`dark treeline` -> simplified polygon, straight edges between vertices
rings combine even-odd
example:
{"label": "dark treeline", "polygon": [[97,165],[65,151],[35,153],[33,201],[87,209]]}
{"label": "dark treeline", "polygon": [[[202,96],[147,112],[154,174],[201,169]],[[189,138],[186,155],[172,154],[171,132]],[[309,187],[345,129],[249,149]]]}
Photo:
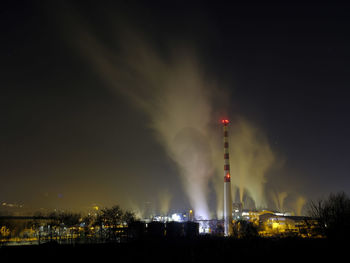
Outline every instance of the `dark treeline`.
{"label": "dark treeline", "polygon": [[51,224],[63,228],[69,226],[73,229],[79,225],[80,231],[80,237],[92,242],[84,242],[60,243],[53,238],[54,242],[44,242],[40,245],[26,246],[0,246],[1,259],[10,259],[14,262],[18,259],[38,258],[46,260],[53,259],[60,261],[72,260],[99,262],[112,259],[121,262],[142,262],[146,261],[157,262],[215,262],[245,260],[243,261],[272,259],[283,260],[306,260],[313,262],[327,258],[340,259],[347,255],[348,248],[350,200],[345,193],[332,194],[326,199],[316,201],[309,203],[309,214],[319,221],[320,227],[326,238],[316,238],[281,237],[265,238],[259,237],[249,223],[242,222],[239,231],[244,231],[240,238],[235,237],[225,238],[221,236],[207,235],[198,235],[191,238],[184,236],[177,236],[173,238],[146,236],[130,239],[126,242],[115,242],[129,232],[129,226],[139,226],[140,230],[144,230],[142,222],[138,221],[132,213],[123,210],[118,206],[102,209],[96,212],[96,215],[90,215],[82,217],[74,213],[52,213],[50,221],[41,222],[41,226]]}
{"label": "dark treeline", "polygon": [[41,213],[35,213],[33,217],[12,217],[0,217],[0,243],[5,243],[16,238],[24,240],[38,240],[39,244],[44,241],[71,242],[75,241],[88,242],[106,242],[119,240],[121,236],[125,235],[125,230],[129,223],[136,221],[135,215],[131,212],[123,209],[116,205],[110,208],[104,208],[94,212],[96,213],[83,216],[81,213],[57,211],[51,212],[45,214]]}
{"label": "dark treeline", "polygon": [[335,240],[348,240],[350,236],[350,198],[343,192],[333,194],[332,192],[327,199],[319,199],[319,200],[310,202],[308,209],[309,211],[309,215],[314,218],[319,222],[320,230],[324,236],[330,239]]}
{"label": "dark treeline", "polygon": [[[198,226],[193,224],[181,225],[174,222],[165,225],[158,222],[153,222],[146,227],[145,223],[138,221],[133,213],[123,209],[120,206],[116,205],[109,208],[104,208],[84,216],[79,213],[69,212],[53,212],[45,215],[41,214],[34,214],[37,219],[23,220],[16,219],[12,220],[0,218],[0,241],[4,244],[14,238],[25,239],[25,238],[35,240],[40,244],[50,241],[62,244],[77,243],[120,243],[146,239],[151,236],[160,238],[172,236],[174,237],[197,236]],[[310,202],[308,206],[309,216],[318,221],[318,226],[317,231],[328,240],[333,241],[347,241],[350,234],[350,198],[343,192],[334,194],[330,194],[328,198]],[[234,223],[234,238],[244,240],[255,240],[261,238],[256,227],[251,222],[241,220]],[[218,234],[212,234],[213,239]]]}

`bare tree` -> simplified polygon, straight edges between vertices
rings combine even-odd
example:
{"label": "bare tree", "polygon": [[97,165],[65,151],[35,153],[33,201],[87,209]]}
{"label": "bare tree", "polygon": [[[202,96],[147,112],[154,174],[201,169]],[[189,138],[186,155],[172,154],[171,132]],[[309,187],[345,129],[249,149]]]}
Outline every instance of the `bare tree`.
{"label": "bare tree", "polygon": [[258,237],[258,231],[257,226],[254,225],[254,223],[248,221],[242,220],[237,220],[233,225],[233,229],[234,237],[238,238],[242,238],[247,239],[254,238]]}
{"label": "bare tree", "polygon": [[105,234],[107,241],[111,241],[113,242],[117,241],[117,228],[121,225],[123,221],[122,221],[124,213],[122,209],[117,205],[116,205],[111,208],[107,208],[101,209],[100,213],[98,215],[97,221],[100,226],[102,232],[101,233]]}
{"label": "bare tree", "polygon": [[100,236],[103,236],[107,239],[105,240],[114,242],[119,240],[121,236],[124,232],[126,224],[130,224],[136,220],[135,214],[129,211],[125,211],[117,205],[114,206],[110,208],[101,209],[101,210],[98,214],[95,224],[100,227]]}
{"label": "bare tree", "polygon": [[49,214],[49,216],[50,220],[47,227],[52,242],[54,238],[61,240],[64,236],[67,240],[68,237],[73,238],[73,234],[76,233],[74,227],[78,226],[81,216],[79,213],[67,212],[53,212]]}
{"label": "bare tree", "polygon": [[83,224],[84,236],[85,242],[89,240],[90,238],[95,232],[92,231],[93,227],[96,226],[95,221],[96,221],[94,217],[90,214],[86,216],[82,219]]}
{"label": "bare tree", "polygon": [[123,219],[124,223],[128,224],[129,226],[129,224],[134,222],[136,221],[136,217],[134,213],[130,211],[125,211],[123,215]]}
{"label": "bare tree", "polygon": [[350,200],[344,192],[342,192],[335,194],[330,194],[327,200],[319,200],[315,202],[311,202],[309,205],[308,210],[310,216],[318,220],[320,229],[325,236],[329,238],[336,239],[343,239],[349,236],[350,232]]}

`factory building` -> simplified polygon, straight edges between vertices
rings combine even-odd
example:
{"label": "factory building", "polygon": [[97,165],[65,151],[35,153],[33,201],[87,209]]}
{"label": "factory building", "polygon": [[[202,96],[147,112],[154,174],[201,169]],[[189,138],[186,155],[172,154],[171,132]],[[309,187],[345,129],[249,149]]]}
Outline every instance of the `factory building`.
{"label": "factory building", "polygon": [[259,216],[259,235],[267,237],[272,236],[287,236],[310,237],[321,237],[318,230],[319,230],[318,222],[310,217],[300,216],[280,215],[277,213],[265,213]]}
{"label": "factory building", "polygon": [[266,210],[255,210],[255,211],[243,209],[242,203],[232,203],[232,211],[233,223],[234,225],[240,222],[245,221],[250,223],[257,229],[259,236],[265,237],[280,236],[287,236],[310,237],[321,237],[317,220],[304,216],[292,216],[292,214],[288,212],[283,213]]}

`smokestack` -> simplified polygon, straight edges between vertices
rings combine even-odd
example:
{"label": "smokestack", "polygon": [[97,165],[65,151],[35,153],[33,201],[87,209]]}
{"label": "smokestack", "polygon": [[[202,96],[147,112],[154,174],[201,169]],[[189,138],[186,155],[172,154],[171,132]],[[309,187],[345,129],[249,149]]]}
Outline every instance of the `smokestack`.
{"label": "smokestack", "polygon": [[224,138],[224,188],[224,232],[225,236],[229,236],[232,235],[232,201],[231,192],[230,173],[229,152],[228,131],[229,120],[223,118],[222,122],[223,126]]}

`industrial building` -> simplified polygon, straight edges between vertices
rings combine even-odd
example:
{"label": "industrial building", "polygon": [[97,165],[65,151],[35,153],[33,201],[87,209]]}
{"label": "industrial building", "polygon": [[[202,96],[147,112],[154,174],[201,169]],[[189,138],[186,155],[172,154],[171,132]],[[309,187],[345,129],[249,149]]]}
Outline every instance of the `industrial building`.
{"label": "industrial building", "polygon": [[300,216],[280,215],[277,213],[265,213],[259,216],[259,235],[267,237],[270,236],[287,236],[310,237],[322,237],[320,234],[318,222],[310,217]]}

